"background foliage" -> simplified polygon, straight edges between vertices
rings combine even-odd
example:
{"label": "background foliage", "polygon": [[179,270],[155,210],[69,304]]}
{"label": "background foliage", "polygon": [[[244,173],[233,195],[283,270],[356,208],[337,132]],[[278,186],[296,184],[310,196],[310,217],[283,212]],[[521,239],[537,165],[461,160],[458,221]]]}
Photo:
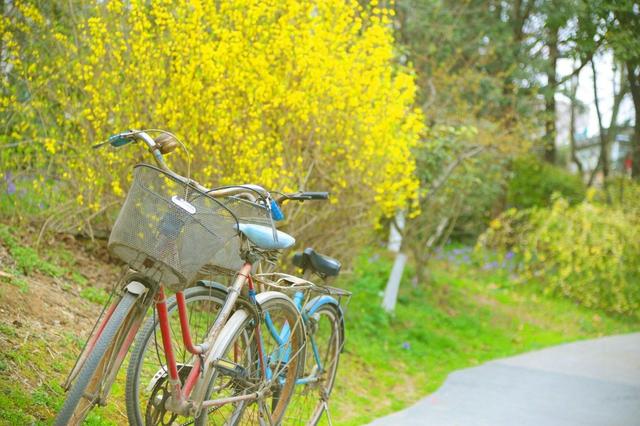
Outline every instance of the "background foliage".
{"label": "background foliage", "polygon": [[[194,178],[208,185],[255,182],[273,190],[331,190],[334,205],[316,213],[312,223],[294,211],[292,227],[305,230],[305,237],[322,247],[327,223],[353,230],[352,235],[415,199],[417,188],[410,149],[415,146],[424,127],[421,113],[412,106],[416,90],[410,69],[395,62],[390,18],[394,11],[371,4],[363,7],[356,2],[330,1],[311,5],[301,1],[221,2],[133,1],[126,5],[116,1],[93,4],[17,1],[2,19],[0,26],[6,54],[1,88],[1,115],[4,120],[2,170],[11,170],[17,180],[32,181],[31,193],[56,191],[67,195],[66,205],[54,204],[60,228],[77,231],[90,225],[103,210],[118,203],[128,187],[130,165],[143,158],[140,150],[92,151],[90,145],[126,128],[167,128],[185,140],[192,154]],[[350,248],[349,240],[332,239],[332,251]],[[186,173],[184,158],[173,158],[173,165]]]}
{"label": "background foliage", "polygon": [[580,177],[566,170],[542,161],[530,155],[517,158],[513,161],[511,169],[512,176],[508,184],[507,193],[507,205],[515,208],[545,207],[551,205],[553,194],[559,194],[572,205],[584,199],[586,188]]}
{"label": "background foliage", "polygon": [[[640,186],[633,182],[640,174],[640,16],[636,0],[374,0],[156,1],[15,0],[0,2],[0,285],[0,419],[15,425],[48,420],[59,407],[64,394],[59,384],[71,365],[99,305],[107,299],[106,287],[118,279],[101,238],[80,244],[76,236],[104,237],[128,187],[131,165],[149,158],[142,150],[93,151],[90,146],[123,129],[145,127],[166,128],[184,139],[191,151],[193,178],[207,185],[254,182],[275,190],[330,190],[333,202],[286,206],[287,230],[299,238],[298,248],[310,245],[343,261],[344,271],[336,285],[355,291],[347,316],[348,337],[332,402],[337,423],[360,424],[402,407],[436,388],[451,371],[495,358],[576,339],[637,330],[640,307]],[[576,77],[606,56],[613,57],[613,104],[634,106],[635,121],[599,120],[598,165],[583,180],[558,167],[558,150],[564,150],[581,175],[587,165],[576,158],[574,125],[556,147],[559,99],[579,111]],[[393,316],[378,306],[392,266],[392,255],[370,246],[384,244],[397,212],[407,213],[402,250],[411,254]],[[615,176],[607,161],[608,149],[621,125],[632,126],[633,175]],[[92,424],[122,423],[122,383],[114,388],[109,405],[92,412]],[[179,151],[168,159],[179,172],[187,173],[187,157]],[[573,68],[562,76],[560,61]]]}
{"label": "background foliage", "polygon": [[491,222],[491,226],[478,242],[482,246],[499,249],[503,253],[510,251],[516,253],[518,261],[518,272],[522,278],[539,280],[547,291],[568,297],[588,307],[602,309],[620,314],[637,315],[640,309],[640,234],[640,224],[637,213],[637,200],[633,211],[622,205],[608,205],[594,200],[596,192],[592,190],[584,202],[571,206],[566,199],[556,196],[551,206],[523,210],[509,209],[500,217]]}

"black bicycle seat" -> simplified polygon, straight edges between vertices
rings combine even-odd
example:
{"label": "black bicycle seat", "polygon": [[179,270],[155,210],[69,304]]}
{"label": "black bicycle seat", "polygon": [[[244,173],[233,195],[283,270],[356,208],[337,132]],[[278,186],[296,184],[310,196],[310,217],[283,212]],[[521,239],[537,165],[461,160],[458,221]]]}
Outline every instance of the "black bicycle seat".
{"label": "black bicycle seat", "polygon": [[342,264],[337,260],[325,255],[315,252],[315,250],[311,248],[307,248],[302,252],[296,253],[293,258],[292,261],[294,265],[299,267],[304,270],[311,268],[316,273],[323,278],[338,275]]}

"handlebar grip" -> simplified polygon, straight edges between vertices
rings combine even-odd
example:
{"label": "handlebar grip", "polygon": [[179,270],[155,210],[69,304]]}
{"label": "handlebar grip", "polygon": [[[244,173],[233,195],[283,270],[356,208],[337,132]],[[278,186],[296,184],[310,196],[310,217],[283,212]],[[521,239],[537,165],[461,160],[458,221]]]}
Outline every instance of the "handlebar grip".
{"label": "handlebar grip", "polygon": [[306,200],[328,200],[329,198],[329,192],[302,192],[290,197],[290,199],[299,200],[303,201]]}
{"label": "handlebar grip", "polygon": [[125,145],[134,141],[135,139],[133,136],[132,132],[122,132],[124,133],[117,134],[110,137],[109,137],[108,141],[110,145],[117,148]]}

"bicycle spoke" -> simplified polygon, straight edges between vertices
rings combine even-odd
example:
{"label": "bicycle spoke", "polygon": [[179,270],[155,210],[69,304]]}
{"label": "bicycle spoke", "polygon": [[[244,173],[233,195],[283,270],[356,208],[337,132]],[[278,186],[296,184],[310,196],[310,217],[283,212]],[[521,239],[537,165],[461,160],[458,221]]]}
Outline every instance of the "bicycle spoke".
{"label": "bicycle spoke", "polygon": [[340,333],[339,312],[335,307],[325,306],[318,309],[317,313],[309,317],[307,328],[308,335],[304,370],[300,377],[309,381],[297,385],[295,394],[291,402],[286,415],[286,424],[316,424],[328,409],[328,399],[336,372],[339,352],[341,344]]}

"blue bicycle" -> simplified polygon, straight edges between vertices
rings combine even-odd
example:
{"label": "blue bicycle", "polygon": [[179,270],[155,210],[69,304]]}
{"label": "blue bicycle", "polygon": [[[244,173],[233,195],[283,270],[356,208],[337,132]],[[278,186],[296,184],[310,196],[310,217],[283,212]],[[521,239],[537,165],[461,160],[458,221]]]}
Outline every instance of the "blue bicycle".
{"label": "blue bicycle", "polygon": [[[284,415],[283,424],[296,424],[315,425],[325,416],[330,425],[329,397],[336,379],[339,357],[345,343],[344,317],[343,308],[352,294],[342,289],[312,283],[309,279],[313,274],[324,280],[338,275],[341,264],[336,260],[320,254],[310,248],[293,256],[293,263],[303,271],[303,278],[279,273],[258,275],[259,279],[271,289],[290,294],[303,319],[306,332],[306,340],[304,362],[297,380],[295,391]],[[271,327],[269,332],[283,344],[288,340],[289,330],[286,326],[281,331]],[[288,354],[273,354],[274,358],[286,361]]]}
{"label": "blue bicycle", "polygon": [[[272,397],[264,411],[273,412],[280,404],[278,391],[286,387],[292,358],[299,358],[295,388],[282,418],[275,424],[296,425],[316,425],[325,415],[330,425],[329,399],[336,377],[339,357],[345,342],[343,305],[352,294],[342,289],[312,283],[309,279],[312,273],[324,279],[338,275],[340,268],[339,262],[309,248],[293,257],[294,264],[302,269],[304,278],[278,273],[257,274],[253,276],[259,301],[261,294],[283,293],[291,296],[304,326],[306,340],[303,353],[293,352],[292,331],[298,325],[292,323],[291,316],[284,317],[281,311],[264,302],[260,313],[263,331],[259,347],[254,331],[255,321],[248,316],[238,317],[236,330],[217,344],[223,349],[216,362],[216,373],[209,391],[216,394],[245,395],[256,390],[255,385],[261,376],[280,386],[272,386]],[[158,319],[150,319],[140,334],[130,360],[127,385],[127,404],[131,423],[140,425],[165,424],[161,419],[169,414],[158,409],[169,390],[168,376],[163,365],[163,349],[158,347]],[[184,291],[185,305],[190,309],[189,323],[192,330],[203,330],[213,322],[228,296],[227,286],[211,281],[200,281],[197,286]],[[204,414],[190,420],[185,419],[180,424],[214,425],[271,424],[260,416],[261,410],[248,402],[209,407]],[[194,357],[179,346],[176,351],[180,375],[186,379],[194,365]],[[169,323],[179,332],[181,325],[177,314],[178,303],[175,296],[167,300]],[[250,307],[250,302],[242,297],[241,303]]]}

